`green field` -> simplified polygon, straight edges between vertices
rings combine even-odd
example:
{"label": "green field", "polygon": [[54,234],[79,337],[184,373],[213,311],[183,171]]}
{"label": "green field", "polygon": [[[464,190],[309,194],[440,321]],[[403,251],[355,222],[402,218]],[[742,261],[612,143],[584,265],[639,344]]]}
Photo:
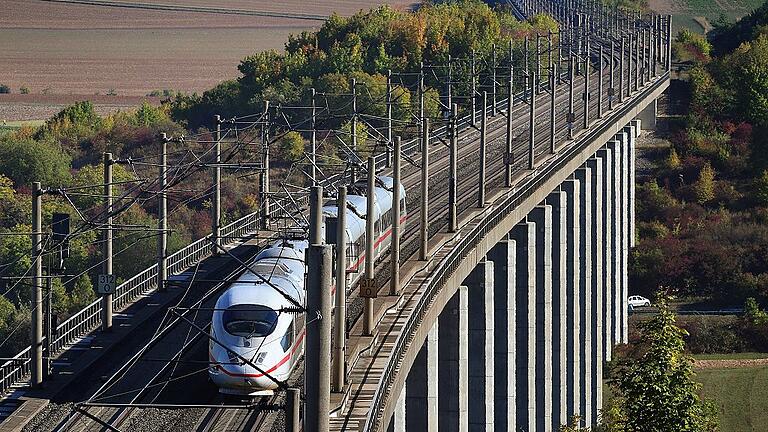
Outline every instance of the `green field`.
{"label": "green field", "polygon": [[[768,366],[759,366],[728,369],[702,369],[696,371],[696,380],[702,383],[702,394],[716,405],[719,414],[720,430],[730,432],[764,432],[768,426]],[[717,358],[746,358],[730,355]]]}
{"label": "green field", "polygon": [[697,17],[705,17],[712,25],[723,15],[731,22],[735,21],[746,15],[750,12],[763,4],[765,0],[681,0],[681,1],[659,8],[661,13],[670,13],[673,17],[673,29],[675,33],[683,28],[687,28],[702,34],[705,28],[693,18]]}

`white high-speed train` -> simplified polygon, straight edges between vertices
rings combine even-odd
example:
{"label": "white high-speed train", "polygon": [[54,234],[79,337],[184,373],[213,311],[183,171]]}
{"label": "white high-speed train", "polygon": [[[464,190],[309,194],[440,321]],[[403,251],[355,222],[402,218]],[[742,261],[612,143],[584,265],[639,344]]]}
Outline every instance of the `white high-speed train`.
{"label": "white high-speed train", "polygon": [[[314,275],[306,275],[305,250],[308,246],[307,238],[278,240],[260,252],[250,264],[250,268],[228,287],[217,301],[211,322],[211,336],[223,345],[211,340],[209,344],[209,376],[223,394],[251,396],[269,394],[279,386],[274,380],[284,381],[289,377],[303,351],[305,334],[304,317],[298,314],[278,312],[295,306],[273,288],[272,284],[299,304],[305,305],[305,279]],[[367,196],[349,194],[347,198],[346,221],[346,247],[348,287],[363,275],[358,269],[364,264],[366,247],[365,221],[367,210]],[[375,191],[374,221],[374,252],[377,260],[391,243],[393,184],[392,178],[379,176]],[[323,206],[326,244],[335,244],[339,208],[334,200]],[[407,215],[405,203],[405,189],[401,186],[400,218],[403,232]],[[261,372],[240,358],[247,359],[268,375]],[[357,185],[359,190],[365,190],[365,183]]]}

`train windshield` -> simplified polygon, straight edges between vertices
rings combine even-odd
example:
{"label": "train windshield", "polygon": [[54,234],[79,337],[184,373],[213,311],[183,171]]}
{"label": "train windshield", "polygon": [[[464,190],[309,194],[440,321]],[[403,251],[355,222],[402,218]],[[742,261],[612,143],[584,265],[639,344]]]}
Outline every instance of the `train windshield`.
{"label": "train windshield", "polygon": [[253,337],[264,337],[272,333],[277,323],[278,316],[277,312],[265,306],[250,304],[239,304],[227,308],[223,313],[223,325],[227,332],[235,336],[250,338]]}

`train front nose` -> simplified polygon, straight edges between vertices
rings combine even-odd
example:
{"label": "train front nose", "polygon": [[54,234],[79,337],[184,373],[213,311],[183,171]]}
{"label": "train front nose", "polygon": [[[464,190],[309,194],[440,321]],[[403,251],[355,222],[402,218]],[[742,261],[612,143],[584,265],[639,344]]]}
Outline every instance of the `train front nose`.
{"label": "train front nose", "polygon": [[266,392],[270,392],[278,387],[276,383],[261,373],[250,365],[234,364],[227,364],[219,367],[211,371],[211,377],[214,382],[220,388],[223,393],[255,395]]}

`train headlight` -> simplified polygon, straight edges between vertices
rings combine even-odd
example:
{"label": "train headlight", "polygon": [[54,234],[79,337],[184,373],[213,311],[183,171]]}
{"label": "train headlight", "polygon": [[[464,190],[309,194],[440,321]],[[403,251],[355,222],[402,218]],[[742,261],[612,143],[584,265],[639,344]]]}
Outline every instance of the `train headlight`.
{"label": "train headlight", "polygon": [[234,351],[227,350],[228,358],[228,359],[230,363],[239,364],[243,363],[242,362],[242,361]]}

